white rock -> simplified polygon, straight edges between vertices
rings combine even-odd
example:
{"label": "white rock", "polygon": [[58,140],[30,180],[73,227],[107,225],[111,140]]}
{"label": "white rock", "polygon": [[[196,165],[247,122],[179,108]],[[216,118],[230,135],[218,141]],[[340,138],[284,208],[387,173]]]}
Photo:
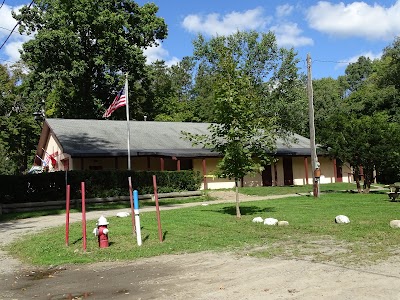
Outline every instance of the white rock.
{"label": "white rock", "polygon": [[400,220],[394,220],[390,221],[390,227],[395,228],[400,228]]}
{"label": "white rock", "polygon": [[277,225],[280,226],[288,226],[289,224],[289,222],[287,221],[278,221]]}
{"label": "white rock", "polygon": [[118,217],[126,217],[130,215],[130,213],[128,212],[119,212],[115,215]]}
{"label": "white rock", "polygon": [[273,218],[266,218],[264,221],[264,225],[277,225],[278,221],[277,219]]}
{"label": "white rock", "polygon": [[254,218],[253,218],[252,222],[255,223],[263,223],[264,221],[262,217],[256,217]]}
{"label": "white rock", "polygon": [[339,215],[335,217],[335,223],[341,224],[345,224],[350,223],[350,221],[348,217],[344,215]]}

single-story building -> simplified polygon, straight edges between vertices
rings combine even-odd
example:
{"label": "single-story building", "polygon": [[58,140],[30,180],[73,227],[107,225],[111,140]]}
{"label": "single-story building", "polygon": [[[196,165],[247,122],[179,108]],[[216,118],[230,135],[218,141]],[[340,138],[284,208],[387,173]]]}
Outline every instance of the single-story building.
{"label": "single-story building", "polygon": [[[127,150],[128,138],[127,121],[68,119],[45,119],[36,153],[35,164],[41,166],[43,160],[50,156],[49,171],[64,170],[88,170],[127,169],[128,159]],[[234,187],[234,181],[226,178],[216,178],[213,174],[222,155],[200,146],[193,146],[191,142],[183,138],[182,131],[194,134],[208,134],[209,123],[164,122],[142,121],[129,121],[131,166],[131,170],[185,170],[192,169],[201,173],[205,177],[201,188],[229,188]],[[277,162],[272,165],[266,166],[262,172],[253,176],[246,176],[242,181],[242,186],[275,186],[312,184],[312,176],[310,140],[299,135],[295,135],[295,142],[286,143],[278,140],[276,152],[272,154],[277,158]],[[320,183],[347,182],[352,181],[351,168],[325,155],[319,157],[321,173]]]}

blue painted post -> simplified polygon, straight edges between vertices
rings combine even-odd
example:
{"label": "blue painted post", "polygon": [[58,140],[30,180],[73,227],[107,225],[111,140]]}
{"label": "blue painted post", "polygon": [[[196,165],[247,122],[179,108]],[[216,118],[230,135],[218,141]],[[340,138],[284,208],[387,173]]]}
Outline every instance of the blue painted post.
{"label": "blue painted post", "polygon": [[136,190],[135,189],[133,193],[134,199],[134,205],[135,223],[136,230],[137,242],[138,246],[140,246],[142,245],[141,232],[140,220],[139,213],[139,206],[138,195],[138,191]]}

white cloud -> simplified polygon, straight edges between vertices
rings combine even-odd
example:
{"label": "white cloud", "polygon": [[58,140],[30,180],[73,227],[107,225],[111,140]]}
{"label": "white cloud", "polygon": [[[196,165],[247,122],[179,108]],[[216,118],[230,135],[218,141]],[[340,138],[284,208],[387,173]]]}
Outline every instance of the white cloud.
{"label": "white cloud", "polygon": [[[20,59],[20,54],[19,52],[22,48],[22,44],[27,41],[34,37],[33,35],[29,36],[24,35],[20,35],[17,27],[14,32],[10,37],[1,51],[0,56],[5,58],[4,59],[8,61],[15,62]],[[4,4],[0,11],[0,38],[1,44],[3,43],[10,33],[10,29],[11,31],[17,23],[17,22],[12,16],[11,12],[13,11],[17,12],[23,6],[12,7]]]}
{"label": "white cloud", "polygon": [[283,47],[296,47],[309,45],[313,45],[313,40],[310,38],[301,35],[303,31],[297,27],[299,26],[295,23],[287,23],[271,27],[271,31],[275,33],[277,40],[278,46]]}
{"label": "white cloud", "polygon": [[[12,30],[11,29],[15,26],[17,22],[12,16],[11,12],[14,10],[14,11],[18,11],[22,6],[16,7],[11,7],[5,4],[4,4],[0,11],[0,27],[4,27],[0,28],[0,38],[5,38],[11,32],[7,30],[8,29]],[[7,28],[5,29],[4,30],[3,28]]]}
{"label": "white cloud", "polygon": [[22,49],[22,44],[25,42],[21,41],[15,41],[11,42],[7,42],[7,43],[4,48],[4,53],[8,56],[8,60],[15,62],[19,60],[20,59],[20,55],[19,50]]}
{"label": "white cloud", "polygon": [[359,57],[363,56],[371,59],[372,60],[379,59],[381,58],[383,53],[381,52],[377,53],[373,53],[370,51],[366,52],[365,52],[346,59],[343,59],[342,62],[338,63],[335,67],[335,69],[343,68],[347,67],[350,63],[354,63],[358,61]]}
{"label": "white cloud", "polygon": [[220,35],[229,35],[237,31],[264,29],[268,22],[269,24],[270,18],[263,15],[263,10],[260,6],[256,8],[242,12],[232,12],[222,16],[220,14],[214,13],[204,16],[192,14],[185,17],[181,25],[188,31],[194,33],[202,33],[209,36]]}
{"label": "white cloud", "polygon": [[336,36],[346,37],[355,36],[371,39],[391,40],[400,33],[400,1],[397,0],[395,4],[389,7],[385,7],[378,4],[370,5],[364,2],[354,2],[346,5],[342,2],[335,4],[325,1],[321,1],[316,5],[309,8],[306,17],[310,27],[319,31]]}
{"label": "white cloud", "polygon": [[156,46],[146,48],[148,49],[143,50],[143,52],[146,57],[146,63],[149,64],[158,60],[163,60],[167,66],[170,66],[179,62],[180,60],[176,57],[174,57],[170,58],[169,53],[165,48],[164,50],[162,43],[159,41],[156,42],[160,45]]}
{"label": "white cloud", "polygon": [[[218,35],[229,35],[237,31],[254,30],[263,31],[267,30],[266,25],[272,21],[272,18],[265,16],[262,8],[260,7],[242,12],[232,12],[222,16],[216,13],[203,16],[193,14],[185,17],[181,25],[188,31],[194,33],[202,33],[209,36]],[[270,30],[274,32],[276,36],[278,45],[284,47],[288,46],[295,47],[309,45],[313,45],[313,39],[301,35],[303,32],[296,23],[281,23],[271,27]],[[294,7],[288,4],[287,4],[276,7],[276,16],[280,19],[288,16],[293,12]]]}
{"label": "white cloud", "polygon": [[169,67],[172,67],[170,66],[175,65],[179,63],[180,61],[181,60],[176,57],[172,57],[172,58],[166,61],[165,60],[165,64]]}
{"label": "white cloud", "polygon": [[279,18],[285,17],[290,15],[293,11],[294,7],[288,4],[284,4],[276,7],[276,16]]}

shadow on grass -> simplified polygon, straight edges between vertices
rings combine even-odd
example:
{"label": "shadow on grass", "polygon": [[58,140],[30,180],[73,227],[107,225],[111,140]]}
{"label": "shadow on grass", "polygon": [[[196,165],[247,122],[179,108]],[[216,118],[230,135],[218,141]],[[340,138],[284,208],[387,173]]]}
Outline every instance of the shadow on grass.
{"label": "shadow on grass", "polygon": [[[257,206],[241,206],[240,209],[241,215],[252,215],[257,213],[274,212],[276,211],[274,207],[271,207],[261,208]],[[215,211],[217,212],[225,214],[234,215],[236,215],[236,206],[227,206]]]}
{"label": "shadow on grass", "polygon": [[[159,200],[159,205],[160,207],[165,206],[169,206],[179,204],[193,203],[216,200],[204,197],[197,197],[195,198],[183,198],[167,199]],[[146,200],[148,201],[139,202],[141,206],[146,206],[155,207],[156,203],[153,201]]]}
{"label": "shadow on grass", "polygon": [[25,219],[34,218],[42,216],[57,215],[65,214],[65,210],[56,210],[52,209],[54,210],[44,210],[29,212],[25,212],[7,213],[0,215],[0,222],[11,221],[21,219]]}
{"label": "shadow on grass", "polygon": [[71,244],[74,245],[83,240],[83,237],[80,238],[72,242]]}
{"label": "shadow on grass", "polygon": [[370,190],[370,192],[368,193],[373,194],[387,194],[388,191],[386,190]]}
{"label": "shadow on grass", "polygon": [[351,191],[345,190],[341,191],[329,190],[322,190],[321,188],[320,193],[333,193],[344,194],[351,193]]}
{"label": "shadow on grass", "polygon": [[357,191],[353,190],[322,190],[324,189],[320,190],[320,193],[324,193],[329,194],[329,193],[344,194],[354,194],[358,193]]}
{"label": "shadow on grass", "polygon": [[[87,212],[92,211],[103,210],[122,209],[126,208],[130,208],[131,207],[127,204],[113,203],[115,204],[102,204],[92,205],[92,204],[87,206],[86,209]],[[78,211],[76,212],[81,212],[81,208],[79,208],[74,210]]]}
{"label": "shadow on grass", "polygon": [[147,241],[149,238],[149,234],[147,234],[142,240],[143,243]]}
{"label": "shadow on grass", "polygon": [[[333,193],[338,194],[359,194],[358,191],[356,190],[344,190],[340,191],[334,190],[322,190],[319,192],[327,194]],[[385,194],[388,192],[385,190],[371,190],[370,189],[369,194]],[[361,193],[360,194],[364,194],[362,193]]]}

